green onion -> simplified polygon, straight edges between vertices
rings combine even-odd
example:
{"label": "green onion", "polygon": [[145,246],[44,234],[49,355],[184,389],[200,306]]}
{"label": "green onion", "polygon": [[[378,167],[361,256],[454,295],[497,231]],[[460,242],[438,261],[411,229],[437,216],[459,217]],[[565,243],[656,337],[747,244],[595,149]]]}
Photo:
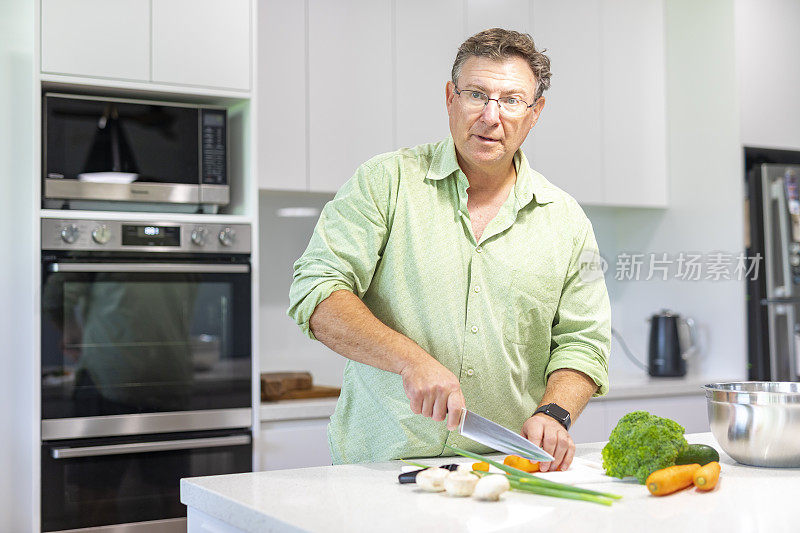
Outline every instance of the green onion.
{"label": "green onion", "polygon": [[461,449],[457,447],[446,444],[444,445],[460,455],[488,463],[507,473],[513,488],[546,495],[589,501],[606,504],[612,500],[622,499],[622,496],[615,494],[589,490],[540,478],[531,474],[507,465],[497,462],[478,454]]}
{"label": "green onion", "polygon": [[426,468],[424,469],[431,468],[431,466],[430,465],[426,465],[401,458],[400,460],[405,463],[421,468]]}

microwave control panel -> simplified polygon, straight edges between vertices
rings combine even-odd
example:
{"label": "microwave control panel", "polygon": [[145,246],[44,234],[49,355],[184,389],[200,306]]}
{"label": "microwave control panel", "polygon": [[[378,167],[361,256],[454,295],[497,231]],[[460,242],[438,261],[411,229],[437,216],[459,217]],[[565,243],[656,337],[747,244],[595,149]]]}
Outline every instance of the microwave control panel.
{"label": "microwave control panel", "polygon": [[227,185],[226,133],[226,114],[225,110],[209,109],[203,109],[201,121],[202,155],[202,183],[210,185]]}

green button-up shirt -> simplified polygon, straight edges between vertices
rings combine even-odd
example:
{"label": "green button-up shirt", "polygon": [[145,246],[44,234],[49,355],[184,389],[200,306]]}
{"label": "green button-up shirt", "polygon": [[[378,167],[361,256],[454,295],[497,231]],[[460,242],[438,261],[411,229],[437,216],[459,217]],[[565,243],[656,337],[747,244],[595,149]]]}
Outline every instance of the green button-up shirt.
{"label": "green button-up shirt", "polygon": [[[610,338],[610,307],[603,275],[587,276],[578,271],[587,253],[598,251],[591,224],[576,201],[530,168],[521,150],[515,154],[516,182],[504,204],[476,242],[467,207],[468,180],[458,165],[453,139],[379,155],[363,164],[323,210],[306,251],[295,263],[288,313],[312,340],[308,322],[316,306],[334,291],[345,289],[357,295],[380,321],[416,342],[459,378],[467,408],[518,432],[542,399],[549,373],[562,368],[576,369],[588,375],[599,387],[597,396],[607,393]],[[334,464],[449,454],[445,442],[485,454],[489,449],[446,429],[446,423],[413,414],[399,375],[349,360],[345,367],[342,391],[327,431]]]}

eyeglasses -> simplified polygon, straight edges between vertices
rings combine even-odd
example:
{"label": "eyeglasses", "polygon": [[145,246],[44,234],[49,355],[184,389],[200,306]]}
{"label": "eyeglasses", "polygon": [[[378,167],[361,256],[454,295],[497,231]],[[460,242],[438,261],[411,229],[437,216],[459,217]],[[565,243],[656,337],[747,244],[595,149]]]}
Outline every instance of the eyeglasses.
{"label": "eyeglasses", "polygon": [[466,109],[473,112],[482,111],[489,101],[495,101],[498,103],[499,111],[502,115],[510,117],[518,117],[524,115],[529,108],[533,107],[535,103],[529,104],[520,98],[512,96],[497,98],[489,98],[487,94],[477,90],[460,90],[454,86],[455,93],[460,96],[464,93],[464,98],[461,99]]}

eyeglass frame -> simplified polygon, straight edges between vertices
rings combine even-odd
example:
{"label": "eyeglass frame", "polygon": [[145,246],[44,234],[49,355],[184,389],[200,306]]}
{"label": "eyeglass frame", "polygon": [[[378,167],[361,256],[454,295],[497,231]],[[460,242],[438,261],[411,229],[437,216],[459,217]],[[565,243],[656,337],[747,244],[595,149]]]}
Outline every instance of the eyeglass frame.
{"label": "eyeglass frame", "polygon": [[[498,98],[491,98],[484,92],[477,89],[465,89],[459,90],[454,82],[453,87],[456,95],[460,97],[460,94],[465,90],[474,92],[478,92],[485,95],[487,99],[484,104],[484,110],[490,101],[494,101],[497,102],[498,110],[502,111],[503,108]],[[532,103],[528,105],[526,101],[521,98],[516,98],[526,105],[526,111],[536,105],[539,99],[538,98]],[[526,113],[524,112],[518,116],[522,116]]]}

